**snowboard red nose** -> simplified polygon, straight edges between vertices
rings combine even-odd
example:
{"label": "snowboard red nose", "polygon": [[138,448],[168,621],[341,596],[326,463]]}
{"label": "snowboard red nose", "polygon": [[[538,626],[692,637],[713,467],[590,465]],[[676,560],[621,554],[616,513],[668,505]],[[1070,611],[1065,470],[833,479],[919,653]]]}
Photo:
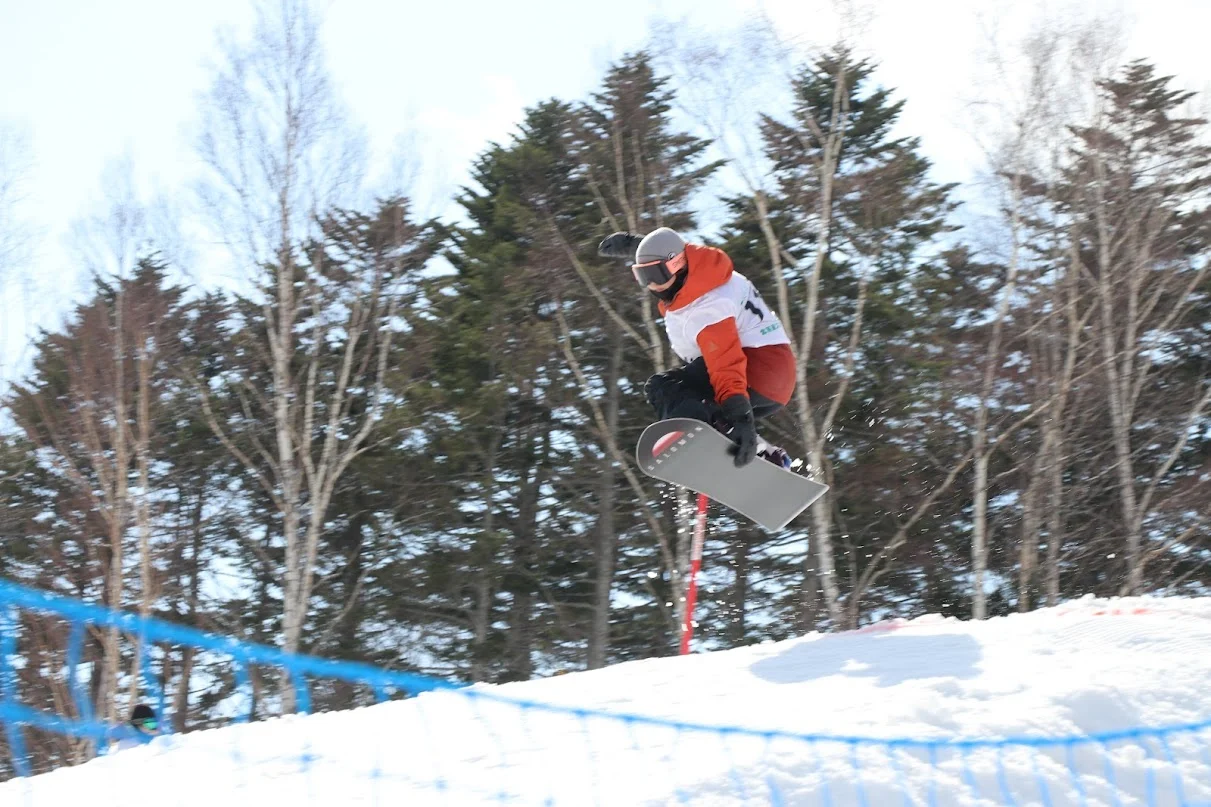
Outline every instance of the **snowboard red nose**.
{"label": "snowboard red nose", "polygon": [[684,432],[679,431],[675,431],[667,434],[657,440],[652,449],[652,455],[657,456],[683,436]]}

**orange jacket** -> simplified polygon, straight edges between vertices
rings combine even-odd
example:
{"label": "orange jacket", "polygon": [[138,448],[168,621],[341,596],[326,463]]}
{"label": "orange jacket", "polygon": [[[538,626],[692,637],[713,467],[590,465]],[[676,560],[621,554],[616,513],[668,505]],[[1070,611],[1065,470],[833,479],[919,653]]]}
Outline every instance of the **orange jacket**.
{"label": "orange jacket", "polygon": [[793,354],[781,325],[746,277],[734,271],[731,259],[720,249],[690,244],[686,246],[687,278],[671,304],[660,303],[659,308],[674,349],[683,359],[690,360],[699,352],[705,361],[717,403],[735,394],[748,394],[749,388],[783,405],[789,401],[794,388],[795,372]]}

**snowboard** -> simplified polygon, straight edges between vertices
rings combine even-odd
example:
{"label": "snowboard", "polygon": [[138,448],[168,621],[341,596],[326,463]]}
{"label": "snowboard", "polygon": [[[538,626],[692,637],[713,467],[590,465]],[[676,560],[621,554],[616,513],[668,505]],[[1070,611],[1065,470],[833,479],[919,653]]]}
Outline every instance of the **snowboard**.
{"label": "snowboard", "polygon": [[737,468],[729,449],[734,442],[706,423],[686,417],[657,421],[647,427],[640,438],[636,452],[640,468],[648,475],[698,492],[740,513],[770,531],[781,529],[821,496],[828,487],[758,457],[746,466]]}

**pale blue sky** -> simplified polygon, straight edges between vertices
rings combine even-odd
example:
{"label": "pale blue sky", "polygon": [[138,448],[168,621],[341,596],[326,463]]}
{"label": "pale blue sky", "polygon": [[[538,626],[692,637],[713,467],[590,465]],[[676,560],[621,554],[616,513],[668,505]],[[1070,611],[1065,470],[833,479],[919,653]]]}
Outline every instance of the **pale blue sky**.
{"label": "pale blue sky", "polygon": [[[384,156],[400,137],[412,137],[424,179],[419,201],[439,213],[473,157],[490,141],[505,139],[526,106],[552,96],[575,100],[593,90],[609,63],[646,43],[653,22],[663,18],[726,30],[763,10],[786,37],[827,44],[838,36],[830,0],[657,0],[474,2],[463,0],[321,0],[330,69],[354,120],[365,126],[377,155]],[[17,305],[8,295],[0,334],[11,360],[14,338],[29,328],[29,311],[45,320],[63,309],[78,275],[64,243],[71,220],[96,208],[102,197],[101,176],[107,164],[130,154],[141,190],[186,199],[183,185],[199,171],[191,140],[199,93],[209,85],[208,61],[215,53],[216,32],[221,26],[244,27],[252,19],[250,0],[0,0],[0,123],[27,133],[32,161],[19,214],[36,233],[30,297]],[[924,149],[937,162],[939,180],[964,180],[976,169],[979,158],[962,106],[977,96],[975,59],[988,31],[1021,32],[1036,15],[1072,8],[1079,14],[1122,13],[1131,32],[1128,57],[1147,56],[1197,89],[1211,83],[1204,37],[1211,28],[1211,0],[848,0],[869,13],[859,41],[882,61],[881,80],[908,98],[902,129],[922,136]]]}

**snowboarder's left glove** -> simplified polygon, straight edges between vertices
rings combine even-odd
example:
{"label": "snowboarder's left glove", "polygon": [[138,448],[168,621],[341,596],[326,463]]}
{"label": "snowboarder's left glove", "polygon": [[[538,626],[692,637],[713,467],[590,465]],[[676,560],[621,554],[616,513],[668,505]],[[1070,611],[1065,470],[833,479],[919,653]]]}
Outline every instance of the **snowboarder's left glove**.
{"label": "snowboarder's left glove", "polygon": [[727,435],[737,444],[731,449],[737,468],[746,465],[755,459],[757,448],[757,435],[750,401],[746,395],[734,394],[722,402],[721,406],[723,417],[733,425],[732,431]]}
{"label": "snowboarder's left glove", "polygon": [[616,232],[606,237],[600,244],[598,248],[598,254],[604,257],[624,259],[634,261],[636,251],[643,237],[627,232]]}

